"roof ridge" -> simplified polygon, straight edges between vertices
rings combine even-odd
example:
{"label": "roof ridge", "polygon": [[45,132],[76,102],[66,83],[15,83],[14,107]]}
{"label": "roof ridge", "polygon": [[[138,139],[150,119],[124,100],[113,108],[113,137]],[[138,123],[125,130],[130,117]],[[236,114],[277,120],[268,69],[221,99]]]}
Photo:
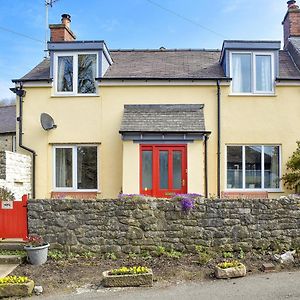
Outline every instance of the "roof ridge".
{"label": "roof ridge", "polygon": [[198,48],[200,49],[194,48],[195,49],[189,48],[172,48],[168,49],[111,49],[108,51],[113,52],[184,52],[182,51],[188,52],[186,51],[193,52],[221,52],[221,50],[219,49],[212,49]]}

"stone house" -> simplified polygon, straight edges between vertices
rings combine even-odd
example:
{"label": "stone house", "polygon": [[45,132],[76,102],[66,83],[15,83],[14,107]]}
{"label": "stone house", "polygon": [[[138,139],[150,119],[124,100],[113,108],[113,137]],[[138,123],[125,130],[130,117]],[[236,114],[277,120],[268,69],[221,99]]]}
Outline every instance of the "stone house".
{"label": "stone house", "polygon": [[0,151],[6,151],[4,150],[16,152],[16,107],[15,105],[11,105],[9,106],[0,106]]}
{"label": "stone house", "polygon": [[[294,150],[299,137],[300,97],[300,10],[295,1],[288,1],[288,8],[283,21],[284,43],[282,50],[280,41],[224,40],[221,50],[154,49],[150,50],[110,50],[104,41],[78,41],[70,26],[70,15],[62,15],[62,23],[50,25],[51,38],[48,44],[49,56],[22,78],[13,80],[20,105],[18,128],[22,131],[23,143],[35,158],[33,180],[37,198],[60,197],[114,198],[120,193],[169,197],[177,193],[196,193],[219,196],[223,193],[277,197],[289,192],[279,179],[286,170],[286,162]],[[41,115],[47,116],[47,126],[39,124]]]}

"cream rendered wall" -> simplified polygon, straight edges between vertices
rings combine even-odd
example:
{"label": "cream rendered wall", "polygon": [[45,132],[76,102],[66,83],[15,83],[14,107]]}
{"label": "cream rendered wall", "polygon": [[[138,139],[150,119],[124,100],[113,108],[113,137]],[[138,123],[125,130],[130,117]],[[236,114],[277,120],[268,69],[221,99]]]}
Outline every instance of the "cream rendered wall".
{"label": "cream rendered wall", "polygon": [[123,141],[123,171],[122,175],[123,179],[122,184],[122,192],[125,194],[140,194],[140,169],[140,161],[139,144],[135,143],[131,141]]}
{"label": "cream rendered wall", "polygon": [[[127,156],[128,161],[124,161],[124,167],[123,174],[126,174],[127,178],[123,178],[123,186],[122,183],[122,144],[121,137],[118,133],[121,123],[123,112],[124,104],[205,104],[204,111],[206,125],[206,129],[213,132],[208,142],[210,151],[208,155],[209,165],[209,186],[211,193],[216,194],[216,136],[216,119],[209,116],[215,116],[217,104],[216,91],[216,86],[118,86],[106,86],[101,88],[101,94],[103,114],[103,128],[105,125],[105,131],[103,131],[103,142],[101,146],[102,156],[106,158],[102,163],[102,168],[106,175],[102,177],[102,181],[104,189],[103,197],[115,197],[122,187],[124,193],[139,193],[139,176],[137,166],[139,159],[138,144],[129,146],[128,142],[124,143],[124,151],[127,151],[137,156]],[[204,184],[203,165],[203,150],[200,145],[203,141],[192,144],[188,144],[188,151],[193,159],[188,156],[188,161],[190,161],[191,174],[188,174],[188,181],[192,180],[192,174],[198,174],[194,183],[189,183],[188,188],[189,192],[204,193]],[[195,165],[191,165],[193,160],[195,160]],[[134,182],[129,182],[132,177]],[[200,170],[195,169],[199,166]],[[125,157],[125,153],[123,153],[123,158]],[[115,178],[111,181],[109,178]],[[112,174],[108,177],[107,174]],[[137,183],[137,186],[133,186]]]}
{"label": "cream rendered wall", "polygon": [[188,186],[188,193],[196,193],[204,195],[205,194],[204,185],[204,141],[196,141],[192,143],[188,143],[187,148],[187,153],[188,159],[187,163],[188,167],[188,180],[187,178],[188,183],[187,188]]}
{"label": "cream rendered wall", "polygon": [[[129,168],[127,178],[122,177],[123,170],[123,143],[119,131],[123,113],[124,104],[205,104],[204,110],[206,125],[206,129],[213,132],[208,142],[209,152],[209,189],[212,193],[216,193],[215,187],[216,169],[216,119],[212,116],[216,116],[216,86],[102,86],[99,90],[99,96],[91,97],[51,97],[51,87],[26,87],[27,94],[24,99],[23,144],[37,151],[36,164],[36,198],[42,198],[49,197],[53,188],[53,144],[99,143],[100,158],[98,167],[101,197],[106,198],[116,197],[120,191],[129,192],[133,191],[133,183],[137,181],[137,174],[131,174],[132,169],[130,165],[139,163],[139,154],[135,157],[130,156],[130,161],[124,166]],[[43,112],[49,113],[54,119],[58,127],[47,132],[40,127],[40,114]],[[203,192],[203,178],[201,168],[198,183],[189,183],[191,192]],[[198,142],[191,146],[191,153],[199,152],[199,157],[202,161],[203,149],[195,150]],[[124,142],[124,151],[131,151]],[[191,172],[196,173],[195,168],[193,167]],[[196,190],[191,190],[192,186]],[[200,166],[200,162],[196,163]]]}
{"label": "cream rendered wall", "polygon": [[[99,144],[99,196],[105,198],[116,197],[121,190],[125,193],[137,193],[139,188],[138,172],[139,156],[138,145],[128,142],[123,143],[119,131],[122,118],[124,104],[205,104],[204,113],[206,125],[206,130],[212,131],[208,144],[208,192],[213,195],[217,194],[216,186],[217,170],[216,166],[217,158],[217,98],[215,85],[197,86],[122,86],[99,86],[99,96],[89,97],[51,97],[51,87],[26,87],[27,94],[24,100],[24,107],[23,144],[37,151],[36,164],[36,198],[49,197],[53,188],[53,153],[52,148],[53,144],[65,144],[94,143]],[[296,148],[296,142],[299,138],[300,100],[300,89],[296,86],[277,86],[275,96],[230,96],[230,86],[221,86],[221,125],[222,129],[221,148],[221,190],[226,189],[225,182],[225,145],[230,144],[277,144],[282,145],[282,166],[284,166],[288,158]],[[203,146],[201,141],[188,145],[188,165],[189,169],[188,180],[189,192],[198,192],[203,193],[204,176],[203,171]],[[58,127],[48,132],[44,131],[40,125],[40,115],[43,111],[52,115]],[[276,193],[271,196],[278,197],[283,193]]]}
{"label": "cream rendered wall", "polygon": [[[140,194],[140,145],[131,141],[123,141],[123,193],[128,194]],[[187,168],[188,174],[187,183],[188,193],[195,193],[204,194],[204,152],[203,141],[195,141],[195,142],[187,144]]]}
{"label": "cream rendered wall", "polygon": [[[300,88],[297,86],[277,86],[273,96],[230,96],[230,87],[223,87],[222,90],[222,147],[221,151],[222,155],[221,191],[226,188],[225,175],[226,171],[225,149],[227,144],[276,144],[281,145],[282,172],[286,172],[286,163],[289,157],[296,148],[296,141],[300,139]],[[270,193],[270,197],[279,197],[283,193]]]}

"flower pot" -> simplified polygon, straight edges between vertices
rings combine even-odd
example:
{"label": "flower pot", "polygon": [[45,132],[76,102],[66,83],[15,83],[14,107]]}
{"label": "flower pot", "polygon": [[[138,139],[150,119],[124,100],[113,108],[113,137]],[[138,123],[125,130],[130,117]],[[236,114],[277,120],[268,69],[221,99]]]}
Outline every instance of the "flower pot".
{"label": "flower pot", "polygon": [[242,277],[246,276],[246,267],[241,262],[240,265],[236,267],[232,267],[224,269],[221,268],[217,266],[215,268],[215,274],[216,278],[220,279],[224,279],[233,278]]}
{"label": "flower pot", "polygon": [[44,244],[46,245],[38,246],[24,246],[24,250],[26,250],[27,254],[27,259],[30,264],[35,265],[41,265],[45,263],[47,261],[48,249],[50,245],[51,244]]}
{"label": "flower pot", "polygon": [[23,297],[30,296],[32,293],[34,286],[34,282],[31,280],[27,281],[29,282],[23,283],[4,284],[0,284],[0,298],[7,297]]}
{"label": "flower pot", "polygon": [[138,274],[116,275],[110,275],[108,271],[103,272],[103,279],[102,283],[104,287],[136,287],[143,286],[143,287],[147,286],[149,287],[153,285],[153,274],[151,269],[150,268],[148,273]]}

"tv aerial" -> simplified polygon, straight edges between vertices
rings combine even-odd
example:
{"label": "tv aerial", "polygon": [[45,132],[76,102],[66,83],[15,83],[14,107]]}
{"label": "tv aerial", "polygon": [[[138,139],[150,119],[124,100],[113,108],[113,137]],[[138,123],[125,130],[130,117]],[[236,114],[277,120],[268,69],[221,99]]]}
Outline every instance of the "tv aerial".
{"label": "tv aerial", "polygon": [[40,120],[42,128],[46,131],[50,131],[49,130],[57,128],[57,124],[56,126],[53,119],[49,114],[45,113],[42,113],[40,117]]}

